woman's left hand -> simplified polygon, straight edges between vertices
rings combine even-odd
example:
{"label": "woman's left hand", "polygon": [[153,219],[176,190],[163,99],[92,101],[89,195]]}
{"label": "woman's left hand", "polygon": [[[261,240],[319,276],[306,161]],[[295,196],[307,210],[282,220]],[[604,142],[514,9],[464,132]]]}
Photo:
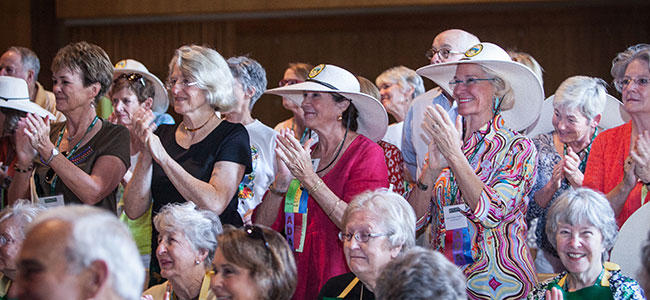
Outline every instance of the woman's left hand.
{"label": "woman's left hand", "polygon": [[300,142],[295,138],[292,130],[288,129],[283,129],[277,136],[277,143],[275,151],[278,156],[285,164],[293,176],[301,181],[309,175],[314,173],[311,161],[310,148],[311,139],[307,140],[304,145],[300,145]]}
{"label": "woman's left hand", "polygon": [[550,290],[547,290],[545,293],[545,299],[548,300],[563,300],[563,296],[562,292],[558,289],[554,287]]}
{"label": "woman's left hand", "polygon": [[564,157],[563,161],[564,167],[563,165],[564,174],[567,180],[568,180],[572,187],[576,188],[581,187],[584,178],[584,174],[580,171],[579,166],[581,162],[579,156],[570,148],[572,147],[567,147],[567,153]]}
{"label": "woman's left hand", "polygon": [[131,140],[136,140],[140,143],[135,145],[137,149],[144,149],[149,152],[154,160],[159,163],[161,159],[165,156],[166,152],[158,136],[153,133],[157,127],[154,121],[155,117],[152,111],[140,108],[134,115],[135,124],[130,134],[134,134],[137,138]]}
{"label": "woman's left hand", "polygon": [[423,128],[429,139],[434,142],[441,154],[446,158],[448,162],[452,160],[452,156],[455,155],[464,156],[461,150],[462,143],[461,139],[462,129],[462,123],[460,115],[456,120],[455,125],[449,118],[446,111],[440,105],[436,104],[435,108],[431,106],[426,107],[424,123]]}
{"label": "woman's left hand", "polygon": [[50,126],[48,116],[44,119],[31,113],[28,113],[25,118],[21,118],[19,122],[19,130],[23,127],[23,131],[28,138],[30,143],[34,149],[36,149],[41,156],[48,159],[54,146],[49,137],[50,133]]}
{"label": "woman's left hand", "polygon": [[635,168],[634,173],[642,182],[646,183],[650,182],[650,133],[646,131],[639,135],[634,146],[630,151],[630,155],[635,163]]}

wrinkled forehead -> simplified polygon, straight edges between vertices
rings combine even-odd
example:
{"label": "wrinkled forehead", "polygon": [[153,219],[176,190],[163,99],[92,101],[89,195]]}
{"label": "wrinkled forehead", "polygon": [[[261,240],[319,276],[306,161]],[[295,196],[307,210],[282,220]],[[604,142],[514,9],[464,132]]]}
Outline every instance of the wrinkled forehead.
{"label": "wrinkled forehead", "polygon": [[475,77],[481,77],[487,74],[481,65],[473,63],[465,63],[463,64],[458,64],[456,68],[454,77],[460,78],[472,76]]}

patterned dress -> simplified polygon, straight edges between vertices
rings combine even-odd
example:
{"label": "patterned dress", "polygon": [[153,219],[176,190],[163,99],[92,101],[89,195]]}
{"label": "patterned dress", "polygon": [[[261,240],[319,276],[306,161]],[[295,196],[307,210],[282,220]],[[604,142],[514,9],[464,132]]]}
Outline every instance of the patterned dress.
{"label": "patterned dress", "polygon": [[[475,172],[484,184],[476,211],[466,209],[462,212],[467,218],[473,263],[460,266],[467,278],[468,299],[524,299],[536,283],[535,269],[525,239],[527,229],[525,221],[528,200],[526,196],[530,190],[536,174],[536,149],[529,139],[503,126],[503,118],[498,114],[493,120],[471,135],[461,148]],[[462,203],[463,198],[459,188],[456,192],[456,203],[452,203],[450,176],[450,168],[444,168],[435,184],[429,211],[418,223],[418,227],[425,225],[427,219],[434,223],[431,227],[431,248],[443,252],[448,251],[445,239],[446,234],[443,206]]]}
{"label": "patterned dress", "polygon": [[388,169],[388,176],[389,184],[392,188],[393,191],[401,195],[405,195],[405,187],[403,178],[402,174],[403,170],[404,162],[401,152],[398,147],[386,141],[381,140],[376,143],[381,146],[384,151],[386,165]]}

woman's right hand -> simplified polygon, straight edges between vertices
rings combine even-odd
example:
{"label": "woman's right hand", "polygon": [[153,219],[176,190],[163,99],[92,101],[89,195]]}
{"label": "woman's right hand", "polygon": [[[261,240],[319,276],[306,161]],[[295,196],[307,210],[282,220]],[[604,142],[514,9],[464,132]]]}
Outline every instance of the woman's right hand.
{"label": "woman's right hand", "polygon": [[307,140],[304,145],[300,145],[300,143],[294,136],[294,132],[289,129],[283,129],[277,136],[277,143],[275,151],[277,155],[287,167],[291,174],[296,178],[302,181],[306,177],[314,172],[311,162],[311,150],[309,145],[312,141],[312,139]]}
{"label": "woman's right hand", "polygon": [[38,154],[36,150],[32,145],[29,137],[25,131],[28,130],[26,121],[22,119],[18,122],[18,127],[15,132],[15,144],[16,155],[17,161],[23,164],[29,164],[35,159]]}
{"label": "woman's right hand", "polygon": [[155,136],[154,131],[156,130],[156,126],[154,122],[155,117],[152,111],[141,108],[134,115],[132,119],[132,128],[129,128],[130,134],[136,137],[131,140],[137,144],[133,145],[138,149],[146,150],[151,153],[151,149],[149,143],[151,138]]}

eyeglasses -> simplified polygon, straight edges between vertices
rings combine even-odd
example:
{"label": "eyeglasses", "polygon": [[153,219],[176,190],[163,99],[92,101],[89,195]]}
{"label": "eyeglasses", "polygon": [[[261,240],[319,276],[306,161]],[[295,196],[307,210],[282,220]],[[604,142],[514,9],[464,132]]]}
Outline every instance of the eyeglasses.
{"label": "eyeglasses", "polygon": [[446,59],[452,54],[462,54],[463,52],[454,51],[450,50],[452,49],[444,48],[438,50],[433,47],[432,48],[426,51],[425,54],[428,60],[432,60],[435,55],[437,55],[442,59]]}
{"label": "eyeglasses", "polygon": [[338,236],[339,238],[342,242],[350,242],[353,236],[358,243],[364,243],[368,242],[370,238],[374,238],[384,236],[389,236],[392,234],[388,233],[366,233],[356,232],[353,234],[349,233],[339,232]]}
{"label": "eyeglasses", "polygon": [[492,81],[496,79],[494,78],[468,78],[464,80],[457,79],[449,81],[449,85],[452,90],[458,85],[462,83],[466,86],[469,86],[477,83],[480,81]]}
{"label": "eyeglasses", "polygon": [[266,249],[269,253],[271,252],[268,244],[264,236],[263,230],[260,228],[256,226],[252,225],[245,225],[244,230],[247,234],[250,237],[254,239],[261,240]]}
{"label": "eyeglasses", "polygon": [[117,77],[115,81],[119,80],[120,79],[126,79],[127,81],[140,83],[143,87],[146,86],[146,82],[144,77],[141,74],[137,73],[124,73]]}
{"label": "eyeglasses", "polygon": [[646,87],[650,82],[650,78],[640,77],[634,79],[627,77],[615,82],[616,86],[616,88],[620,91],[626,88],[633,82],[638,86],[641,87]]}
{"label": "eyeglasses", "polygon": [[288,85],[292,85],[303,82],[302,80],[296,79],[283,79],[279,81],[278,85],[281,87]]}
{"label": "eyeglasses", "polygon": [[166,89],[170,90],[178,84],[180,84],[180,88],[183,89],[199,84],[198,83],[197,81],[190,81],[184,78],[181,82],[177,79],[169,79],[166,83],[165,85]]}

